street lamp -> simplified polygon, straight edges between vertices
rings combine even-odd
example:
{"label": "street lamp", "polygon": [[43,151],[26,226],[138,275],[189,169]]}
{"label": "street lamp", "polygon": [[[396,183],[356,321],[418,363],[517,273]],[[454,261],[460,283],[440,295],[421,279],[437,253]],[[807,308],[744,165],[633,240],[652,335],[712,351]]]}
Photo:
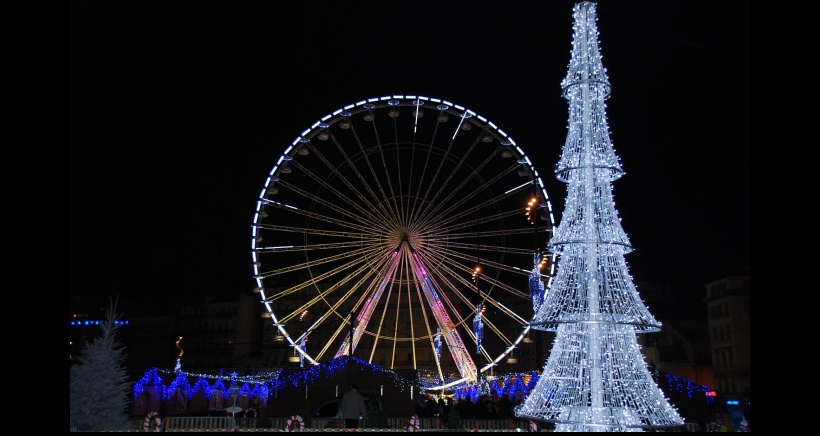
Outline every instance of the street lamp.
{"label": "street lamp", "polygon": [[226,408],[227,411],[232,414],[232,429],[236,429],[237,427],[235,419],[235,412],[242,411],[242,407],[236,405],[238,394],[239,389],[236,385],[231,388],[231,394],[230,394],[233,399],[233,406]]}

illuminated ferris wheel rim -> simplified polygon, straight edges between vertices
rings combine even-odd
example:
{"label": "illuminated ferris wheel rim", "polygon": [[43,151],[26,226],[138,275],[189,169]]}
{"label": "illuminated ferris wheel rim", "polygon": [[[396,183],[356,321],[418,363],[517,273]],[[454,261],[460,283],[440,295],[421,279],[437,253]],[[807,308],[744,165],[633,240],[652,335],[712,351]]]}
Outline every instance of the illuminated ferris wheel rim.
{"label": "illuminated ferris wheel rim", "polygon": [[[293,140],[276,162],[270,173],[270,177],[266,180],[265,189],[269,186],[275,173],[282,163],[288,161],[293,150],[300,145],[308,142],[330,125],[339,122],[344,118],[358,114],[364,111],[389,106],[410,106],[421,107],[427,103],[436,104],[436,109],[459,117],[463,120],[474,117],[484,123],[491,128],[490,133],[503,144],[514,147],[523,158],[522,164],[526,164],[533,173],[539,188],[545,199],[549,200],[543,181],[527,155],[506,132],[500,129],[492,122],[475,112],[460,105],[442,99],[410,95],[393,95],[375,98],[371,98],[347,105],[323,117],[314,123]],[[254,218],[254,222],[258,222],[258,211],[262,204],[258,204],[257,213]],[[260,197],[265,196],[263,191]]]}
{"label": "illuminated ferris wheel rim", "polygon": [[[279,157],[266,180],[257,202],[253,220],[254,228],[251,240],[254,278],[267,312],[276,328],[285,338],[291,347],[309,362],[315,365],[319,363],[300,345],[299,340],[289,335],[283,323],[277,318],[272,302],[267,299],[262,281],[264,277],[257,251],[257,231],[265,226],[261,220],[266,216],[263,209],[273,203],[265,196],[276,182],[280,182],[278,174],[287,165],[293,161],[300,147],[310,143],[313,138],[324,140],[328,128],[337,124],[344,129],[344,123],[353,116],[378,109],[392,110],[407,106],[416,108],[413,114],[419,117],[422,110],[436,109],[439,116],[453,116],[460,126],[453,135],[453,140],[464,122],[480,122],[486,133],[505,146],[514,148],[520,158],[517,163],[526,167],[546,204],[538,205],[544,208],[549,215],[549,223],[554,223],[549,197],[540,176],[530,160],[524,152],[507,133],[500,129],[493,123],[477,113],[463,106],[442,99],[411,95],[390,95],[360,101],[343,107],[321,118],[295,138]],[[520,343],[531,327],[524,322],[522,332],[503,353],[481,368],[481,372],[486,371],[494,366]],[[415,234],[413,230],[407,228],[407,233],[393,235],[393,239]],[[438,387],[444,388],[464,382],[465,378]],[[411,147],[417,144],[411,143]]]}

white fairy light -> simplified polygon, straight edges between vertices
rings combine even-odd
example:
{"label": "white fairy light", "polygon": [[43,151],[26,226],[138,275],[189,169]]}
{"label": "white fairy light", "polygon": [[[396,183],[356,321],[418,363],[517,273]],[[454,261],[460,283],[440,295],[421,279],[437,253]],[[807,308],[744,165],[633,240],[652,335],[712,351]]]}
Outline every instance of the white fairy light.
{"label": "white fairy light", "polygon": [[662,325],[649,313],[632,281],[624,255],[633,250],[623,229],[615,207],[611,183],[624,174],[609,137],[604,100],[610,95],[610,84],[602,64],[597,38],[596,3],[583,2],[575,4],[573,47],[567,76],[562,82],[563,96],[569,100],[568,135],[555,171],[557,179],[567,184],[565,208],[560,225],[556,228],[548,248],[557,257],[555,278],[530,324],[532,329],[556,332],[553,348],[540,377],[524,403],[517,407],[515,412],[518,417],[556,423],[555,431],[641,431],[646,428],[680,427],[685,423],[652,378],[638,344],[636,334],[659,331]]}

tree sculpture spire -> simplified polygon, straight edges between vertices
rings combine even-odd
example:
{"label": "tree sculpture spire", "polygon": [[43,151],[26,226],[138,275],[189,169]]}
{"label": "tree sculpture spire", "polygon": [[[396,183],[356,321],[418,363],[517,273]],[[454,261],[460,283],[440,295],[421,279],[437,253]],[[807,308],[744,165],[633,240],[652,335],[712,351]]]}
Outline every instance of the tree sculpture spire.
{"label": "tree sculpture spire", "polygon": [[659,331],[661,327],[643,303],[632,281],[624,256],[632,250],[615,208],[611,184],[624,174],[609,137],[605,106],[611,87],[599,52],[596,10],[596,3],[580,2],[573,9],[574,25],[573,48],[566,78],[562,82],[563,95],[569,102],[568,135],[555,171],[557,179],[568,185],[563,216],[547,248],[558,257],[556,278],[531,322],[531,328],[556,332],[554,345],[542,374],[527,400],[516,408],[516,416],[556,423],[556,431],[639,431],[644,428],[682,426],[683,421],[652,379],[637,341],[636,334]]}

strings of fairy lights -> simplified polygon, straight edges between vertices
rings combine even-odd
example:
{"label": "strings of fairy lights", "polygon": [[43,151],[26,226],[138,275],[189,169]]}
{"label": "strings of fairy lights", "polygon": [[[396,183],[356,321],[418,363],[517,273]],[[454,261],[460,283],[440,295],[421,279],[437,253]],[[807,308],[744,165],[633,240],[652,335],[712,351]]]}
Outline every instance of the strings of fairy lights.
{"label": "strings of fairy lights", "polygon": [[555,431],[602,431],[635,432],[644,429],[682,426],[684,422],[651,375],[637,341],[636,334],[661,330],[661,324],[650,313],[634,286],[624,256],[633,250],[620,222],[612,193],[612,183],[624,174],[609,137],[605,100],[610,95],[610,86],[598,46],[596,2],[579,2],[573,9],[573,46],[567,74],[561,84],[564,96],[569,102],[568,134],[555,173],[558,180],[567,184],[564,214],[549,243],[549,250],[558,256],[555,280],[532,320],[533,329],[555,332],[555,340],[540,378],[525,401],[515,409],[516,416],[556,423]]}
{"label": "strings of fairy lights", "polygon": [[[133,397],[137,398],[150,388],[156,389],[164,401],[168,401],[176,391],[181,390],[189,401],[198,394],[210,399],[215,393],[227,399],[235,387],[239,396],[258,397],[264,404],[275,390],[285,393],[287,389],[324,383],[344,374],[349,363],[354,365],[358,374],[388,376],[402,392],[424,391],[438,384],[439,375],[428,370],[419,370],[416,380],[404,378],[395,372],[355,357],[351,358],[344,356],[323,364],[289,374],[283,375],[281,368],[274,371],[242,376],[235,372],[219,375],[152,368],[133,386]],[[499,373],[491,377],[484,376],[476,383],[464,383],[452,389],[454,397],[459,400],[468,398],[475,403],[481,395],[509,395],[513,397],[528,396],[540,378],[539,370],[522,373]],[[714,403],[714,396],[710,396],[711,389],[705,385],[698,385],[687,379],[655,370],[654,377],[665,391],[684,394],[691,398],[703,395],[706,405]],[[457,379],[460,374],[449,374],[446,379]]]}

